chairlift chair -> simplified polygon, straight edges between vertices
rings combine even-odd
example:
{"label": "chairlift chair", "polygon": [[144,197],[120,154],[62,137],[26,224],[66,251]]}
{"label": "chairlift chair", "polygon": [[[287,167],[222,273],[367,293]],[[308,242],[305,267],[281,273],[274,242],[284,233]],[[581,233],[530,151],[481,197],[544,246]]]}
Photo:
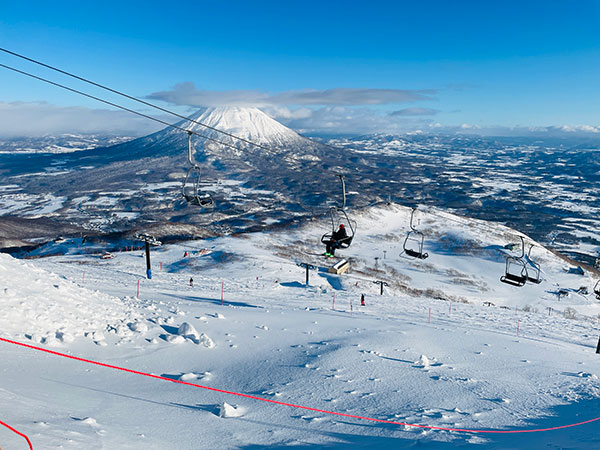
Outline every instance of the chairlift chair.
{"label": "chairlift chair", "polygon": [[350,246],[355,235],[356,227],[356,221],[351,220],[346,212],[346,200],[345,179],[343,174],[337,174],[342,184],[342,189],[343,199],[341,207],[334,206],[330,208],[329,212],[331,224],[331,231],[322,235],[321,239],[321,243],[327,244],[331,242],[333,238],[333,235],[338,229],[341,224],[347,224],[347,237],[337,241],[337,247],[343,249],[347,248]]}
{"label": "chairlift chair", "polygon": [[421,259],[425,259],[429,256],[427,252],[423,252],[424,242],[424,234],[416,229],[413,225],[413,220],[415,209],[413,208],[411,212],[410,225],[411,230],[408,232],[403,245],[403,250],[406,255],[415,258]]}
{"label": "chairlift chair", "polygon": [[513,256],[508,256],[506,259],[505,274],[500,279],[500,281],[513,286],[520,287],[524,286],[529,279],[527,267],[527,262],[524,258],[524,241],[522,236],[521,238],[522,248],[521,256],[517,257]]}
{"label": "chairlift chair", "polygon": [[521,258],[515,257],[506,257],[506,263],[505,274],[499,279],[503,282],[515,286],[520,287],[525,285],[528,280],[528,273],[527,269],[526,264]]}
{"label": "chairlift chair", "polygon": [[338,248],[344,249],[349,247],[351,244],[355,234],[356,222],[350,219],[345,211],[336,207],[330,208],[331,231],[324,234],[321,238],[321,243],[327,244],[332,241],[333,233],[338,229],[341,224],[347,224],[347,229],[349,232],[347,237],[337,241]]}
{"label": "chairlift chair", "polygon": [[528,252],[526,260],[527,264],[526,266],[527,270],[526,269],[527,275],[527,282],[531,282],[535,284],[540,284],[542,280],[541,275],[541,270],[540,266],[536,262],[532,260],[530,255],[531,251],[534,246],[533,244],[530,244],[529,252]]}
{"label": "chairlift chair", "polygon": [[203,208],[212,208],[215,206],[215,202],[209,194],[201,191],[201,185],[200,168],[193,156],[192,132],[188,131],[188,150],[187,161],[189,166],[182,187],[182,195],[187,202],[192,205],[199,206]]}
{"label": "chairlift chair", "polygon": [[214,207],[214,201],[210,195],[201,191],[200,182],[200,175],[197,167],[190,167],[188,170],[182,186],[182,195],[186,201],[190,204],[204,208],[209,208]]}

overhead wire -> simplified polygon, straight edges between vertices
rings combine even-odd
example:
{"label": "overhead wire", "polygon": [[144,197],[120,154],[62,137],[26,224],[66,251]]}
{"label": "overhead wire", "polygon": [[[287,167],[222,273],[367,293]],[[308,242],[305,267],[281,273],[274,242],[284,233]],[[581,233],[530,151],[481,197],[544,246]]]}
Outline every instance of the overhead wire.
{"label": "overhead wire", "polygon": [[[76,79],[100,88],[155,109],[201,126],[243,142],[265,150],[269,150],[269,148],[265,146],[227,132],[190,118],[154,104],[140,99],[120,91],[101,84],[56,67],[26,56],[4,48],[0,47],[0,51],[22,59]],[[202,136],[208,139],[208,137]]]}
{"label": "overhead wire", "polygon": [[[193,123],[243,142],[265,150],[270,150],[268,147],[224,131],[154,104],[137,98],[125,93],[56,67],[18,53],[4,48],[0,47],[0,51],[68,76],[116,94],[174,116],[186,121]],[[235,150],[239,150],[236,146],[171,123],[118,104],[56,82],[4,64],[0,64],[1,67],[55,86],[92,99],[114,107],[160,123],[168,127],[186,132]],[[333,148],[332,146],[325,144],[321,144],[328,147]]]}
{"label": "overhead wire", "polygon": [[123,106],[95,96],[44,78],[19,69],[0,63],[0,67],[2,67],[15,72],[61,88],[66,90],[92,99],[117,108],[157,122],[172,128],[196,135],[219,144],[233,149],[238,150],[235,146],[201,134],[195,131],[186,129],[182,127],[157,118]]}
{"label": "overhead wire", "polygon": [[[137,98],[118,90],[109,87],[86,78],[8,49],[0,47],[0,51],[46,68],[113,93],[181,119],[201,126],[240,141],[265,150],[270,150],[268,147],[211,126],[191,118],[182,115],[168,109]],[[235,146],[219,140],[165,121],[118,104],[70,87],[4,64],[0,64],[1,67],[44,82],[95,100],[120,109],[154,121],[175,129],[181,130],[235,150],[240,150]],[[339,150],[339,147],[335,147],[325,143],[320,142],[320,144],[329,148]]]}
{"label": "overhead wire", "polygon": [[[476,228],[497,234],[508,234],[515,235],[519,237],[522,236],[531,240],[531,238],[523,233],[505,226],[506,225],[500,225],[506,228],[504,230],[492,227],[483,223],[478,223],[482,220],[474,219],[464,218],[455,214],[453,214],[436,207],[427,206],[427,207],[421,209],[437,215],[442,214],[444,215],[444,219],[462,225],[472,228]],[[453,217],[464,219],[465,220],[458,220]]]}

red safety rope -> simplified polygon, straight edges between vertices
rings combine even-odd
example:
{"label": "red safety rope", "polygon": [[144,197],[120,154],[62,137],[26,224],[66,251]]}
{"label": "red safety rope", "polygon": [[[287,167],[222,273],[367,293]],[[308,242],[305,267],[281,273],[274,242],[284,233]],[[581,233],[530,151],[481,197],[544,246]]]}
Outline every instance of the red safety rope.
{"label": "red safety rope", "polygon": [[99,362],[78,357],[19,342],[6,339],[0,338],[1,341],[58,356],[103,367],[157,379],[217,392],[279,405],[317,412],[325,414],[382,423],[425,429],[472,433],[503,434],[532,433],[556,430],[575,427],[594,422],[600,420],[599,417],[576,423],[554,427],[535,429],[506,430],[484,429],[468,429],[444,427],[407,423],[336,412],[263,398],[257,396],[230,391],[173,379]]}
{"label": "red safety rope", "polygon": [[30,450],[33,450],[33,447],[28,437],[24,434],[18,431],[4,422],[0,421],[0,425],[1,425],[7,428],[18,435],[24,438],[29,446]]}

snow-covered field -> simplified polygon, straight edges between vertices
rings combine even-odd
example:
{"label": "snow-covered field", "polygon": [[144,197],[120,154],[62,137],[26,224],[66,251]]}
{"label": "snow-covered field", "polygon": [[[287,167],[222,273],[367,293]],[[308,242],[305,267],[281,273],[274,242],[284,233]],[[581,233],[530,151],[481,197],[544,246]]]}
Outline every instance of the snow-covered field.
{"label": "snow-covered field", "polygon": [[[520,242],[518,234],[508,228],[454,216],[434,208],[416,211],[416,226],[425,233],[426,260],[412,260],[401,254],[411,210],[392,206],[365,211],[358,218],[358,232],[351,247],[337,253],[352,260],[350,272],[337,276],[325,270],[334,262],[316,255],[324,250],[317,244],[326,222],[309,222],[295,228],[260,234],[247,234],[161,247],[153,251],[153,279],[145,280],[145,261],[140,252],[123,252],[108,260],[92,255],[70,255],[23,261],[0,254],[1,302],[0,337],[169,378],[314,408],[392,421],[452,428],[516,430],[559,426],[600,417],[600,355],[594,353],[600,332],[600,303],[592,293],[598,274],[577,274],[567,261],[536,245],[530,255],[541,265],[544,282],[517,288],[499,282],[504,270],[504,244]],[[480,434],[429,430],[356,419],[282,406],[103,368],[1,342],[0,419],[29,436],[35,449],[89,449],[348,448],[447,448],[472,444],[494,448],[599,448],[600,421],[562,430],[524,434]],[[23,439],[2,427],[0,444],[5,450],[27,448]],[[308,287],[299,261],[315,264]],[[381,296],[375,280],[388,283]],[[366,306],[360,306],[360,293],[366,294]]]}

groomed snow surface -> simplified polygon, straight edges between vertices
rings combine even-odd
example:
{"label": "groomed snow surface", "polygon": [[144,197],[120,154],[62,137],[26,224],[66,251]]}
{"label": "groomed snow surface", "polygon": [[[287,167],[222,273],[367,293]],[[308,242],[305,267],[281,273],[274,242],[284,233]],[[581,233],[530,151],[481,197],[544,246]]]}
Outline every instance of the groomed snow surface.
{"label": "groomed snow surface", "polygon": [[[542,267],[544,282],[517,288],[500,283],[507,243],[520,241],[516,232],[500,226],[459,217],[437,210],[417,210],[415,222],[424,233],[428,260],[409,259],[401,253],[411,211],[405,208],[390,206],[367,210],[358,216],[358,232],[351,247],[337,253],[351,259],[351,271],[338,277],[325,270],[335,262],[316,255],[324,250],[317,242],[328,225],[317,221],[286,230],[165,246],[153,251],[153,280],[142,279],[146,263],[140,252],[123,252],[108,261],[92,255],[70,255],[23,261],[0,254],[0,337],[173,379],[336,412],[439,427],[510,430],[554,427],[600,417],[600,355],[594,353],[599,335],[600,304],[593,295],[576,292],[584,285],[591,293],[598,275],[579,275],[567,261],[536,245],[530,254]],[[35,449],[120,449],[393,448],[451,448],[472,445],[477,448],[600,448],[600,422],[544,433],[491,435],[430,430],[365,421],[277,405],[94,366],[1,342],[0,419],[29,436]],[[0,426],[0,446],[5,449],[27,449],[23,439]],[[308,287],[298,261],[315,264]],[[388,282],[381,296],[376,280]],[[366,294],[366,306],[360,306],[360,293]]]}

